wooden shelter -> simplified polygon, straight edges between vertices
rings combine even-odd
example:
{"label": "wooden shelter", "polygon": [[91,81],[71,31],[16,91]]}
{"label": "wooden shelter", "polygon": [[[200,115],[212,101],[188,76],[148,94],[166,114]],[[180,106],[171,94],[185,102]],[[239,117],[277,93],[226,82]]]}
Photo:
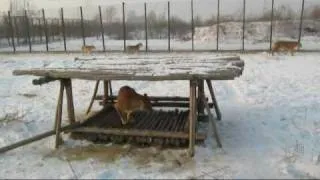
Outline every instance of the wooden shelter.
{"label": "wooden shelter", "polygon": [[[194,156],[195,139],[204,139],[203,135],[196,133],[197,114],[204,112],[206,110],[213,126],[214,134],[218,144],[221,148],[221,143],[218,134],[209,106],[214,107],[217,115],[217,119],[221,120],[221,114],[213,90],[211,80],[232,80],[242,75],[244,67],[244,62],[238,56],[194,55],[182,55],[176,54],[156,55],[144,54],[146,55],[116,56],[109,56],[99,59],[80,59],[78,58],[74,61],[63,61],[55,66],[41,68],[19,69],[13,71],[13,75],[29,75],[40,76],[40,79],[35,79],[32,84],[42,84],[57,80],[60,80],[60,88],[58,98],[56,113],[54,130],[0,149],[0,153],[6,151],[45,137],[56,134],[56,149],[59,145],[60,132],[79,132],[98,133],[108,135],[115,135],[119,137],[125,136],[131,138],[135,137],[140,138],[156,138],[173,138],[186,140],[190,152],[190,156]],[[172,106],[189,107],[188,113],[180,113],[168,112],[180,117],[176,119],[187,119],[187,121],[179,120],[175,122],[167,121],[171,126],[172,132],[164,132],[160,130],[127,128],[113,128],[83,127],[75,118],[73,101],[72,84],[73,79],[93,80],[97,82],[88,112],[89,112],[94,100],[102,100],[101,105],[106,105],[114,102],[115,96],[110,95],[111,87],[111,82],[120,80],[141,81],[176,81],[185,80],[189,85],[189,97],[164,97],[156,96],[150,97],[154,106]],[[66,95],[69,125],[65,127],[61,127],[61,120],[64,89],[66,90]],[[211,97],[212,103],[208,103],[207,99],[204,92],[204,82],[206,82]],[[104,91],[104,95],[97,95],[97,91],[99,82],[103,82]],[[158,112],[152,115],[146,116],[147,119],[151,117],[160,117],[164,118],[169,117]],[[150,127],[161,127],[165,120],[158,118],[159,120],[156,125],[150,123]],[[184,130],[179,130],[181,122],[184,122]],[[133,127],[144,127],[142,120],[140,124]],[[104,107],[101,111],[107,111]]]}

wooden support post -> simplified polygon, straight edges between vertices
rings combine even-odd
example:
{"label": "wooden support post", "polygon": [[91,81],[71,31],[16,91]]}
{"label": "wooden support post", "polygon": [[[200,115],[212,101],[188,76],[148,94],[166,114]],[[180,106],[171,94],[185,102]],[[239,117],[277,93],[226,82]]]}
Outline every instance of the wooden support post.
{"label": "wooden support post", "polygon": [[60,80],[60,89],[58,99],[56,111],[55,124],[56,140],[55,144],[55,148],[59,148],[58,147],[60,144],[61,136],[60,138],[61,126],[62,113],[63,99],[64,84],[63,80]]}
{"label": "wooden support post", "polygon": [[72,86],[71,79],[64,79],[66,80],[62,80],[64,81],[64,85],[66,90],[67,103],[67,107],[69,122],[71,124],[75,123],[75,117],[74,108],[73,99]]}
{"label": "wooden support post", "polygon": [[196,131],[195,133],[196,119],[197,118],[196,111],[196,93],[197,81],[195,80],[190,80],[190,94],[189,98],[190,103],[189,106],[190,110],[189,115],[189,156],[192,157],[194,156],[195,152],[195,137]]}
{"label": "wooden support post", "polygon": [[[109,82],[109,97],[112,97],[113,95],[112,87],[111,82],[111,80],[107,81]],[[112,104],[114,101],[114,99],[111,99]]]}
{"label": "wooden support post", "polygon": [[94,101],[98,90],[98,87],[100,82],[101,81],[97,80],[95,85],[94,92],[90,101],[90,103],[88,109],[87,108],[86,114],[88,114],[90,112]]}
{"label": "wooden support post", "polygon": [[[27,139],[22,140],[13,144],[0,148],[0,153],[3,153],[8,151],[22,146],[28,144],[42,139],[50,136],[55,134],[56,133],[55,129],[54,129],[35,136]],[[74,124],[68,125],[61,128],[61,132],[66,131],[66,130],[76,128],[80,126],[80,123],[76,123]]]}
{"label": "wooden support post", "polygon": [[198,113],[200,114],[204,114],[204,106],[202,98],[202,94],[204,94],[204,80],[199,80],[198,83],[198,100],[197,105],[198,103],[197,109],[198,107]]}
{"label": "wooden support post", "polygon": [[201,98],[203,101],[203,103],[208,114],[209,118],[209,120],[212,124],[213,131],[216,141],[218,145],[218,147],[222,148],[221,140],[220,139],[216,124],[215,119],[214,121],[213,116],[210,110],[208,103],[205,99],[204,93],[203,95],[202,93],[202,98]]}
{"label": "wooden support post", "polygon": [[211,96],[214,107],[216,112],[217,118],[217,120],[221,120],[221,113],[219,108],[218,105],[216,98],[214,94],[213,87],[211,81],[212,80],[207,79],[206,82]]}
{"label": "wooden support post", "polygon": [[[107,102],[107,100],[109,96],[109,88],[108,90],[109,82],[106,80],[103,81],[104,89],[104,93],[103,102]],[[107,103],[104,103],[104,107],[106,104]]]}

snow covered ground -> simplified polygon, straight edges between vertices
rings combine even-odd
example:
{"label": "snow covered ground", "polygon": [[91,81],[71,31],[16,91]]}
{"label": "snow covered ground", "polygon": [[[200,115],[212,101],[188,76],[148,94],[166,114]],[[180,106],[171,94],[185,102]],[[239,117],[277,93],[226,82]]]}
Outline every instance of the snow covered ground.
{"label": "snow covered ground", "polygon": [[[143,148],[138,148],[128,145],[93,145],[86,141],[79,141],[71,140],[65,135],[65,144],[58,150],[54,150],[54,136],[35,142],[0,155],[0,178],[127,178],[320,178],[320,53],[298,53],[294,56],[281,55],[271,56],[265,53],[239,55],[245,62],[245,68],[242,76],[232,81],[214,81],[215,89],[222,114],[222,121],[217,122],[224,149],[219,149],[211,137],[202,145],[196,146],[196,156],[192,159],[188,158],[186,149],[169,149],[161,150],[157,147]],[[12,70],[19,68],[41,67],[67,60],[71,61],[80,54],[22,54],[18,55],[0,55],[0,147],[4,146],[39,133],[53,128],[53,122],[58,89],[58,82],[54,82],[40,86],[32,86],[31,81],[36,77],[30,76],[12,76]],[[115,90],[125,84],[131,85],[139,92],[145,92],[152,95],[178,95],[183,96],[188,94],[188,83],[182,81],[174,82],[130,82],[121,81],[112,83]],[[95,81],[74,80],[73,87],[75,100],[76,116],[81,119],[89,103]],[[204,57],[210,53],[199,53],[191,55]],[[94,109],[99,108],[96,102]],[[66,113],[64,108],[64,118],[66,118]]]}

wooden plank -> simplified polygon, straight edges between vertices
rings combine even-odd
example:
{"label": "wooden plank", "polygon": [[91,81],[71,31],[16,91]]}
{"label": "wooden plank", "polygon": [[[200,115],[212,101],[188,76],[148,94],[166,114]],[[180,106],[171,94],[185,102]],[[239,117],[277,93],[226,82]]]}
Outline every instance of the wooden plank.
{"label": "wooden plank", "polygon": [[198,101],[197,103],[198,107],[197,105],[198,111],[198,113],[203,114],[204,112],[204,107],[203,102],[201,98],[202,98],[202,94],[204,94],[204,80],[199,80],[198,83],[198,90],[197,95]]}
{"label": "wooden plank", "polygon": [[[189,98],[188,97],[174,96],[148,96],[151,101],[184,101],[188,102],[189,100]],[[95,100],[103,100],[103,96],[101,95],[97,95],[95,98]],[[110,96],[109,99],[116,100],[117,96]]]}
{"label": "wooden plank", "polygon": [[103,101],[106,102],[107,102],[107,101],[109,97],[109,81],[103,81],[103,91],[104,95],[103,96]]}
{"label": "wooden plank", "polygon": [[[22,146],[28,144],[42,139],[53,135],[57,132],[56,131],[55,129],[40,134],[17,142],[13,144],[0,148],[0,153],[3,153],[8,151]],[[61,128],[61,132],[63,132],[68,129],[73,129],[71,128],[79,127],[80,125],[80,123],[76,123],[74,124],[68,125]]]}
{"label": "wooden plank", "polygon": [[190,99],[189,110],[190,108],[189,117],[189,156],[192,157],[194,156],[195,152],[195,137],[196,131],[195,129],[197,116],[196,113],[196,93],[197,81],[190,81]]}
{"label": "wooden plank", "polygon": [[[109,135],[128,136],[150,137],[172,138],[177,138],[186,139],[190,138],[188,133],[180,132],[167,132],[151,130],[133,129],[129,129],[109,128],[105,128],[85,127],[78,127],[80,128],[69,129],[65,132],[75,132],[94,133],[101,133]],[[194,136],[196,136],[196,140],[203,140],[207,137],[203,134],[199,133]]]}
{"label": "wooden plank", "polygon": [[60,138],[61,126],[62,112],[63,98],[64,84],[63,80],[60,80],[60,87],[58,99],[56,111],[55,126],[56,139],[55,144],[55,148],[59,148],[58,147],[60,143],[61,137]]}
{"label": "wooden plank", "polygon": [[86,112],[87,115],[90,111],[92,107],[94,100],[95,100],[98,89],[98,88],[100,81],[99,80],[97,81],[96,82],[94,90],[92,97],[90,101],[90,103]]}
{"label": "wooden plank", "polygon": [[[178,107],[187,108],[189,107],[189,103],[187,102],[151,102],[151,105],[154,107]],[[111,100],[110,100],[106,102],[102,102],[102,101],[98,104],[102,105],[105,105],[111,103]],[[210,108],[214,107],[213,103],[209,103]],[[116,102],[118,101],[113,101]]]}
{"label": "wooden plank", "polygon": [[206,79],[206,82],[211,96],[214,107],[216,112],[217,118],[217,120],[221,120],[221,113],[219,108],[218,105],[213,89],[213,87],[211,81],[208,79]]}
{"label": "wooden plank", "polygon": [[75,123],[75,117],[73,100],[72,85],[71,79],[67,79],[63,80],[63,81],[65,85],[67,101],[67,107],[69,122],[70,124]]}

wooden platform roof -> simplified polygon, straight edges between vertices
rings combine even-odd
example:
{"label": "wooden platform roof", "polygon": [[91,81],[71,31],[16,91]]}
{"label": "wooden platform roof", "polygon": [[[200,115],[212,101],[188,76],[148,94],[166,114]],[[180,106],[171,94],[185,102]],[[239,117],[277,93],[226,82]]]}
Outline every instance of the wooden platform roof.
{"label": "wooden platform roof", "polygon": [[238,56],[227,56],[187,54],[157,54],[155,55],[145,54],[137,55],[124,55],[100,57],[93,58],[89,56],[84,56],[81,58],[75,58],[75,60],[63,60],[52,63],[45,67],[41,68],[17,69],[13,71],[13,75],[28,75],[41,76],[55,78],[67,78],[93,80],[144,80],[148,81],[171,80],[184,80],[199,79],[222,80],[231,80],[242,75],[244,67],[244,61]]}

